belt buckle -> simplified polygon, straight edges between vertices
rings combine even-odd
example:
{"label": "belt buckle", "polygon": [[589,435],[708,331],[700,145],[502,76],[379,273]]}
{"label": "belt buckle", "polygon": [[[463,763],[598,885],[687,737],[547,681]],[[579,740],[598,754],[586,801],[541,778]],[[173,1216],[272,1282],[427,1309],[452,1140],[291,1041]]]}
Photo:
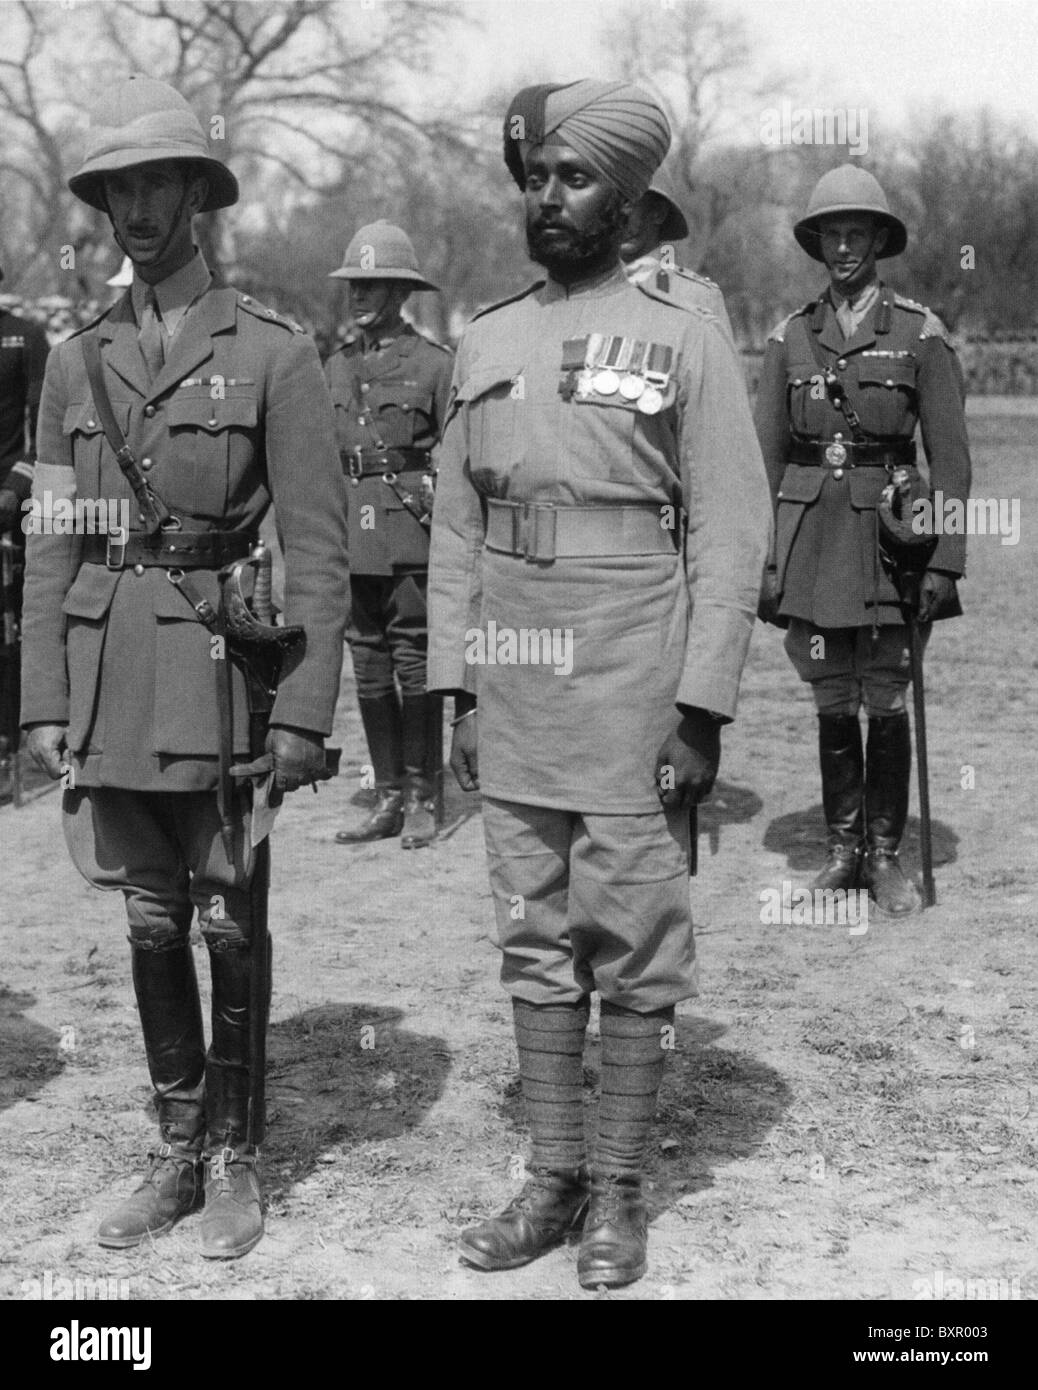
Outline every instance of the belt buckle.
{"label": "belt buckle", "polygon": [[825,450],[825,458],[830,465],[835,468],[840,468],[845,464],[847,457],[847,450],[841,442],[837,441],[829,444]]}
{"label": "belt buckle", "polygon": [[525,559],[529,562],[548,562],[556,559],[557,508],[551,505],[530,504],[526,510],[524,544]]}
{"label": "belt buckle", "polygon": [[346,471],[348,476],[352,479],[357,480],[362,477],[363,465],[360,446],[357,446],[346,458]]}
{"label": "belt buckle", "polygon": [[128,537],[127,527],[115,526],[108,532],[105,563],[107,568],[114,571],[121,570],[125,565],[125,554]]}

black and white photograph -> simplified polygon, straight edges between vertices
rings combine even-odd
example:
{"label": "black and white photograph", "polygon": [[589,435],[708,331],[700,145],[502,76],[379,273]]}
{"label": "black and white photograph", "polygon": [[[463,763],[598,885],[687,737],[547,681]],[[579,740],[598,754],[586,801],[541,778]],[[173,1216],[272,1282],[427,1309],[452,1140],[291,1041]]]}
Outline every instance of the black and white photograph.
{"label": "black and white photograph", "polygon": [[0,78],[0,1304],[38,1308],[37,1360],[163,1371],[183,1354],[156,1330],[175,1304],[342,1302],[711,1302],[763,1357],[738,1308],[803,1320],[825,1369],[903,1362],[1012,1364],[1003,1338],[1038,1291],[1038,639],[1038,6],[1020,0],[69,0],[1,0]]}

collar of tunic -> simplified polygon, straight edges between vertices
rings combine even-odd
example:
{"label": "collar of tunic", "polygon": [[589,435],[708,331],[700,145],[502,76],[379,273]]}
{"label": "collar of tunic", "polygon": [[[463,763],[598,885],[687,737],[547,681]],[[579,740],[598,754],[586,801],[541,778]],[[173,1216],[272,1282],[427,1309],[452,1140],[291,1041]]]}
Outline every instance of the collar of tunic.
{"label": "collar of tunic", "polygon": [[586,297],[602,297],[606,295],[625,291],[630,287],[626,269],[621,261],[617,260],[616,264],[605,271],[586,279],[567,285],[561,283],[549,277],[539,293],[542,302],[549,303],[561,300],[571,300]]}
{"label": "collar of tunic", "polygon": [[[208,290],[212,278],[205,260],[200,251],[196,250],[194,257],[184,266],[153,287],[167,340],[174,337],[192,303]],[[131,300],[136,320],[140,323],[148,285],[135,272],[131,290]]]}

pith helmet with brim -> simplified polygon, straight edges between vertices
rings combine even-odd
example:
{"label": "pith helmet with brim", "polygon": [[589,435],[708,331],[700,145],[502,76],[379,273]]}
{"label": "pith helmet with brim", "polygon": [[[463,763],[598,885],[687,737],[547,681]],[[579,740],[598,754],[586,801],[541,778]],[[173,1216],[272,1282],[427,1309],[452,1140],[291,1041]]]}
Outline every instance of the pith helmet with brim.
{"label": "pith helmet with brim", "polygon": [[234,175],[224,163],[212,156],[204,130],[185,98],[163,81],[135,74],[112,85],[93,114],[87,137],[85,158],[79,170],[67,181],[72,193],[89,205],[107,212],[103,181],[105,175],[160,161],[190,161],[208,180],[208,192],[200,211],[210,211],[236,204],[240,192]]}
{"label": "pith helmet with brim", "polygon": [[427,280],[421,275],[416,254],[411,240],[403,230],[385,220],[378,220],[359,229],[347,247],[341,267],[330,273],[328,277],[350,280],[385,280],[405,282],[417,290],[437,291],[438,287]]}
{"label": "pith helmet with brim", "polygon": [[886,243],[876,254],[878,259],[900,255],[908,242],[905,224],[890,211],[885,193],[875,177],[857,165],[845,164],[824,174],[818,181],[810,197],[806,213],[794,226],[794,236],[801,247],[815,260],[823,261],[820,242],[821,221],[826,217],[868,213],[888,232]]}
{"label": "pith helmet with brim", "polygon": [[678,200],[680,195],[675,165],[667,158],[656,172],[647,192],[661,199],[666,206],[666,214],[659,228],[659,235],[661,242],[678,241],[688,237],[690,229],[685,215],[681,208]]}

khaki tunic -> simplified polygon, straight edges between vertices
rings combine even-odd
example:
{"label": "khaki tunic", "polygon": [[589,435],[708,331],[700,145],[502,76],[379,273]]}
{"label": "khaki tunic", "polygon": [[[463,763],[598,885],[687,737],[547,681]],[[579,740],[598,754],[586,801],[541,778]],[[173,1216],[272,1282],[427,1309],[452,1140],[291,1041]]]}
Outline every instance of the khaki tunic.
{"label": "khaki tunic", "polygon": [[[271,722],[328,735],[337,698],[348,597],[343,481],[335,445],[332,408],[313,341],[294,325],[236,290],[210,288],[189,308],[159,375],[150,385],[128,293],[97,324],[107,388],[117,420],[158,493],[187,530],[256,532],[273,500],[285,562],[284,622],[306,627],[305,651],[285,669]],[[216,786],[219,724],[210,634],[160,568],[110,570],[102,563],[83,563],[83,535],[33,534],[28,544],[23,661],[23,723],[65,723],[77,785],[118,787],[143,791],[206,791]],[[34,497],[127,500],[134,530],[140,525],[133,496],[100,426],[78,334],[51,352],[43,391]],[[247,752],[247,717],[242,680],[234,669],[235,751]],[[196,570],[194,580],[214,603],[219,590],[215,571]]]}
{"label": "khaki tunic", "polygon": [[[679,721],[676,705],[699,706],[731,719],[754,619],[770,528],[767,486],[741,373],[715,319],[627,281],[620,265],[596,279],[568,289],[550,280],[475,319],[461,338],[442,449],[430,564],[429,689],[478,694],[480,777],[484,794],[503,800],[591,813],[659,813],[654,776],[658,746]],[[687,543],[668,554],[557,559],[544,564],[484,549],[487,498],[559,504],[648,504],[688,512]],[[564,342],[591,333],[622,335],[672,348],[674,365],[659,414],[645,414],[621,396],[564,399],[559,390]],[[488,633],[491,620],[501,629],[553,629],[572,638],[572,670],[553,664],[475,664],[477,632]]]}

